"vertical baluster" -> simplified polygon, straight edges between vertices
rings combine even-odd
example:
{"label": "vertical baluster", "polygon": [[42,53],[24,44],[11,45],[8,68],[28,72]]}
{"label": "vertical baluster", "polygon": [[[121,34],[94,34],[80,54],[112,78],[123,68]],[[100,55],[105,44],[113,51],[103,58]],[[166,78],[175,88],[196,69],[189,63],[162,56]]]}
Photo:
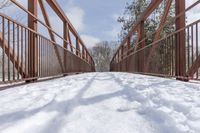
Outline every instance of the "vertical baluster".
{"label": "vertical baluster", "polygon": [[187,31],[187,42],[188,52],[187,57],[188,55],[188,71],[190,67],[190,37],[189,33],[190,35],[189,28],[188,26]]}
{"label": "vertical baluster", "polygon": [[43,67],[44,63],[44,59],[43,61],[44,56],[42,55],[44,55],[43,48],[44,47],[43,44],[44,46],[43,42],[43,38],[41,38],[41,77],[43,77],[43,69],[44,65]]}
{"label": "vertical baluster", "polygon": [[5,81],[5,65],[4,67],[5,63],[5,28],[4,30],[5,26],[5,20],[3,16],[2,18],[2,43],[3,47],[2,56],[2,81]]}
{"label": "vertical baluster", "polygon": [[23,66],[23,49],[24,41],[23,34],[24,36],[23,31],[23,27],[21,27],[21,75],[22,77],[21,76],[22,80],[24,77],[23,73],[24,75]]}
{"label": "vertical baluster", "polygon": [[174,60],[175,55],[174,48],[175,48],[174,43],[175,39],[174,41],[174,35],[172,35],[172,74],[174,77],[175,71],[174,72],[175,65],[174,67],[175,62],[174,64],[175,58]]}
{"label": "vertical baluster", "polygon": [[49,73],[49,54],[48,56],[49,52],[48,54],[49,50],[48,40],[46,40],[46,44],[47,48],[46,52],[47,58],[47,77]]}
{"label": "vertical baluster", "polygon": [[27,30],[27,34],[28,32],[27,37],[27,41],[28,39],[27,44],[27,70],[28,78],[30,78],[31,73],[29,69],[30,69],[30,65],[29,67],[30,63],[30,44],[29,46],[30,40],[30,32],[31,31]]}
{"label": "vertical baluster", "polygon": [[20,41],[19,32],[19,25],[17,25],[17,78],[19,81],[19,64],[20,66],[19,61],[19,45]]}
{"label": "vertical baluster", "polygon": [[[199,37],[198,34],[198,22],[196,25],[196,58],[197,58],[199,54],[197,53],[199,52],[198,49],[199,47],[198,40],[199,42],[198,37]],[[199,75],[199,71],[197,70],[196,77],[198,80]]]}
{"label": "vertical baluster", "polygon": [[40,73],[40,38],[42,37],[38,36],[38,76],[39,78],[41,74]]}
{"label": "vertical baluster", "polygon": [[45,64],[44,62],[45,68],[44,66],[45,70],[44,68],[45,78],[47,74],[46,73],[47,67],[47,63],[46,50],[46,40],[44,38],[44,58]]}
{"label": "vertical baluster", "polygon": [[42,58],[43,60],[42,51],[42,37],[40,37],[40,77],[42,77],[42,64],[43,66]]}
{"label": "vertical baluster", "polygon": [[192,54],[192,58],[191,56],[192,59],[191,60],[193,65],[194,59],[194,38],[193,31],[194,33],[193,28],[193,24],[191,27],[191,41],[192,47],[191,45]]}
{"label": "vertical baluster", "polygon": [[8,81],[10,81],[10,22],[9,19],[7,23],[8,25],[8,76],[7,74],[8,78]]}
{"label": "vertical baluster", "polygon": [[[25,53],[24,52],[25,56],[25,70],[24,68],[25,76],[28,76],[27,75],[27,44],[28,46],[27,41],[28,41],[27,36],[27,29],[25,29],[25,49],[24,47],[25,51],[24,49]],[[24,77],[26,78],[28,77]]]}
{"label": "vertical baluster", "polygon": [[13,23],[13,80],[15,80],[15,58],[16,60],[15,55],[15,23]]}

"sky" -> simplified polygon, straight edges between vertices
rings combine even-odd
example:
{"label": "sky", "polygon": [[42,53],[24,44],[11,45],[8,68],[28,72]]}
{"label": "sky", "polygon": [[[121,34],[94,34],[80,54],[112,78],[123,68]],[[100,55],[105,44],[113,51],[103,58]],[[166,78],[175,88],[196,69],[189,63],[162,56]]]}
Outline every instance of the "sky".
{"label": "sky", "polygon": [[[97,43],[101,41],[118,41],[117,35],[120,32],[121,26],[117,21],[118,15],[119,17],[122,13],[123,14],[126,3],[132,1],[130,0],[57,0],[57,1],[62,8],[73,25],[78,32],[87,47],[91,47],[95,45]],[[46,7],[47,11],[54,30],[61,35],[63,35],[62,30],[63,32],[63,27],[62,23],[57,16],[46,3]],[[189,12],[187,14],[187,18],[188,23],[190,23],[198,19],[199,19],[200,13],[200,5]],[[12,14],[11,16],[15,17],[18,16],[19,12],[16,7],[11,6],[4,11],[8,14]],[[193,3],[197,1],[198,0],[186,0],[186,5],[187,7]],[[26,7],[27,7],[27,0],[16,0],[19,2]],[[43,20],[43,18],[41,14],[41,11],[38,12],[39,19]],[[47,33],[47,29],[46,31],[41,28],[38,29],[42,29],[41,33],[45,34]],[[26,22],[26,18],[22,18],[21,21]]]}
{"label": "sky", "polygon": [[[69,0],[67,1],[61,0],[56,1],[59,3],[69,18],[72,22],[74,26],[78,31],[85,42],[90,45],[94,45],[97,42],[106,40],[109,41],[118,41],[117,36],[120,30],[120,25],[117,21],[117,16],[118,16],[123,13],[124,8],[126,4],[126,1],[130,1],[128,0]],[[76,14],[75,16],[73,15]]]}

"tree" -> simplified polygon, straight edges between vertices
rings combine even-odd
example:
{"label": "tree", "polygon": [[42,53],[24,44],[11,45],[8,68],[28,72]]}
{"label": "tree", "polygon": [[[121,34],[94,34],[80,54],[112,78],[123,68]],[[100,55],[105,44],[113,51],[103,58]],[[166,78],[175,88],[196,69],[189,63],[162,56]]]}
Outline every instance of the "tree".
{"label": "tree", "polygon": [[131,29],[132,25],[134,25],[142,12],[145,10],[148,5],[146,1],[146,0],[134,0],[130,3],[127,3],[125,9],[124,13],[123,15],[119,17],[117,21],[122,24],[122,26],[121,31],[119,36],[121,40],[126,36],[130,29]]}
{"label": "tree", "polygon": [[[140,16],[145,10],[148,6],[151,1],[152,0],[132,0],[132,2],[126,4],[125,10],[122,16],[119,17],[117,21],[122,24],[122,26],[121,31],[119,35],[119,39],[122,41],[125,36],[127,35],[133,25],[135,25],[136,22]],[[152,43],[156,31],[156,27],[157,28],[163,13],[167,0],[164,0],[162,4],[152,13],[152,15],[145,20],[144,28],[146,40],[146,45]],[[160,34],[163,36],[170,33],[175,30],[175,29],[173,24],[168,24],[170,25],[165,26],[162,33]],[[175,13],[174,8],[174,3],[171,7],[168,17],[167,22],[171,21]],[[138,37],[137,36],[137,33],[135,31],[134,36]],[[136,37],[135,39],[137,39]],[[134,40],[133,41],[134,43]]]}
{"label": "tree", "polygon": [[[130,30],[136,23],[141,14],[143,13],[148,6],[150,4],[151,0],[132,0],[132,2],[128,3],[127,4],[125,8],[124,14],[118,18],[118,22],[122,24],[121,33],[120,31],[119,39],[122,41],[126,36]],[[156,30],[159,25],[162,16],[166,5],[167,4],[167,0],[163,0],[162,4],[157,8],[154,11],[146,20],[145,19],[144,26],[145,44],[146,46],[150,44],[154,41],[155,33],[156,35]],[[153,70],[155,69],[155,65],[159,68],[165,68],[163,67],[166,63],[168,64],[172,63],[171,62],[170,58],[168,59],[163,63],[161,63],[160,59],[167,55],[169,56],[173,56],[170,50],[167,51],[167,53],[166,53],[166,49],[170,49],[173,46],[169,45],[165,45],[165,42],[161,43],[162,44],[158,46],[153,54],[154,55],[150,57],[150,69]],[[161,38],[175,31],[175,25],[172,23],[170,23],[172,20],[175,14],[174,4],[173,2],[171,8],[167,17],[167,24],[163,29],[160,35]],[[132,36],[131,40],[131,44],[132,48],[137,42],[138,40],[138,36],[136,31]],[[145,56],[148,57],[149,55],[148,49],[151,49],[149,48],[143,50],[147,52],[145,52]],[[170,68],[169,71],[167,72],[170,72]]]}
{"label": "tree", "polygon": [[93,58],[95,63],[96,71],[103,72],[109,71],[110,69],[110,64],[111,58],[112,58],[114,53],[116,50],[116,46],[115,44],[117,43],[113,42],[104,41],[99,43],[98,43],[93,47],[90,49],[90,52]]}
{"label": "tree", "polygon": [[10,0],[0,0],[0,9],[2,9],[10,5],[11,4]]}

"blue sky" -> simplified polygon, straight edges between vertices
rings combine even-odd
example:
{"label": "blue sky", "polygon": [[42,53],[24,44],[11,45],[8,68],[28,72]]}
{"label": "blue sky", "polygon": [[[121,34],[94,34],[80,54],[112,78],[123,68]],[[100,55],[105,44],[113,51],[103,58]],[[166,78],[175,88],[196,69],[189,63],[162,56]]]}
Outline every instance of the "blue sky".
{"label": "blue sky", "polygon": [[[96,42],[105,40],[112,41],[117,41],[117,34],[119,33],[120,29],[120,25],[117,21],[117,16],[118,16],[123,13],[123,11],[127,1],[130,1],[128,0],[67,0],[69,1],[58,0],[59,3],[80,34],[85,41],[91,45]],[[78,16],[76,17],[72,16],[74,15]]]}

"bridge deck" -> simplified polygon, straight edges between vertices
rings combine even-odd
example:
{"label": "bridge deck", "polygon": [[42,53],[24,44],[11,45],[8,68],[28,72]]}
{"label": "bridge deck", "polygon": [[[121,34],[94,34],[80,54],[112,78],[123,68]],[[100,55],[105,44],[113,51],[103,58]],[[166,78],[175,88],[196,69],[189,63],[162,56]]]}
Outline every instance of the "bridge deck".
{"label": "bridge deck", "polygon": [[0,92],[0,131],[3,133],[13,132],[28,133],[57,133],[61,132],[78,133],[133,133],[180,132],[200,132],[200,84],[184,83],[179,81],[154,77],[124,73],[89,73],[85,74],[76,75],[39,83],[28,84],[24,86],[17,87],[6,90]]}

